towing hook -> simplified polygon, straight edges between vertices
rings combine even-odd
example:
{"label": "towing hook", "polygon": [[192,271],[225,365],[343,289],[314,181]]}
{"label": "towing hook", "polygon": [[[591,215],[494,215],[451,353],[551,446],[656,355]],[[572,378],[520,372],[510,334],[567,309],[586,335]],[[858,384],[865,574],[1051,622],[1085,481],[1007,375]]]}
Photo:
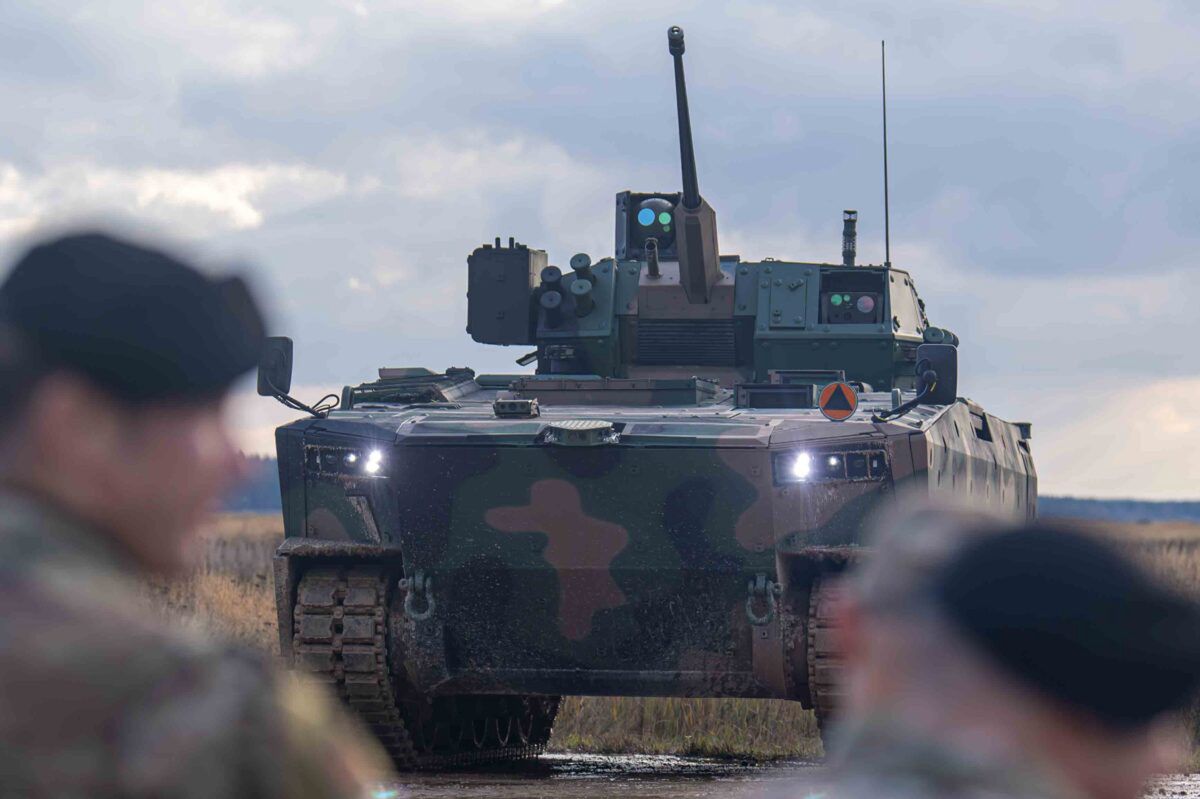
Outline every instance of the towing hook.
{"label": "towing hook", "polygon": [[[748,621],[754,626],[763,626],[770,623],[775,617],[779,597],[782,593],[782,586],[767,579],[766,575],[760,573],[748,582],[748,594],[745,609]],[[766,608],[765,613],[760,615],[755,609],[756,598],[764,601]]]}
{"label": "towing hook", "polygon": [[[424,621],[431,617],[435,611],[436,603],[432,594],[432,577],[426,577],[422,570],[417,570],[411,578],[403,578],[399,580],[398,587],[405,592],[404,609],[407,616],[414,621]],[[422,599],[425,605],[423,610],[417,611],[416,606],[418,597]]]}

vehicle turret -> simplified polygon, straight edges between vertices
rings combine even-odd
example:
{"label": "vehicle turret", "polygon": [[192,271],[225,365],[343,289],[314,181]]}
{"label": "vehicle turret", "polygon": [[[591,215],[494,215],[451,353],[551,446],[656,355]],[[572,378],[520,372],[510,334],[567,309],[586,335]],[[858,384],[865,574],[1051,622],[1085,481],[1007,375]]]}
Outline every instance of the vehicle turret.
{"label": "vehicle turret", "polygon": [[917,347],[923,343],[957,342],[953,335],[930,326],[909,273],[886,265],[860,265],[856,262],[858,212],[843,211],[842,263],[783,260],[742,261],[738,255],[719,255],[715,212],[700,192],[683,63],[684,32],[677,25],[668,29],[668,48],[673,60],[681,168],[682,192],[618,192],[614,256],[594,262],[586,253],[573,256],[570,271],[547,265],[547,253],[510,240],[508,246],[484,245],[469,256],[469,332],[477,342],[536,346],[520,363],[537,363],[537,373],[626,378],[704,377],[728,386],[770,382],[778,372],[835,372],[879,390],[916,388]]}

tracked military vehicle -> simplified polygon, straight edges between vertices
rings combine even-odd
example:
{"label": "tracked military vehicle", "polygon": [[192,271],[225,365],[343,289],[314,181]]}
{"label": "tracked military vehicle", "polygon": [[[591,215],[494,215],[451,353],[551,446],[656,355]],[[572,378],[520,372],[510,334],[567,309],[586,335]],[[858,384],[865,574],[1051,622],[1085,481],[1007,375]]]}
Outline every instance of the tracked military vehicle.
{"label": "tracked military vehicle", "polygon": [[836,659],[825,634],[830,579],[859,553],[865,518],[907,486],[932,495],[951,493],[1019,517],[1035,513],[1036,481],[1027,426],[1001,420],[956,392],[957,337],[930,324],[909,272],[890,266],[856,264],[856,213],[844,212],[842,261],[744,260],[719,251],[715,211],[699,193],[683,70],[684,32],[672,27],[683,191],[617,194],[615,254],[597,260],[577,253],[562,270],[542,251],[511,240],[482,245],[467,258],[468,332],[478,342],[527,348],[518,363],[537,366],[534,374],[478,374],[469,369],[384,368],[373,381],[345,388],[335,408],[309,408],[290,398],[291,341],[274,339],[259,372],[259,389],[311,414],[277,430],[286,538],[277,553],[275,575],[282,654],[297,667],[329,682],[368,723],[402,767],[425,767],[532,755],[547,743],[560,695],[774,697],[796,700],[826,716],[836,706]]}

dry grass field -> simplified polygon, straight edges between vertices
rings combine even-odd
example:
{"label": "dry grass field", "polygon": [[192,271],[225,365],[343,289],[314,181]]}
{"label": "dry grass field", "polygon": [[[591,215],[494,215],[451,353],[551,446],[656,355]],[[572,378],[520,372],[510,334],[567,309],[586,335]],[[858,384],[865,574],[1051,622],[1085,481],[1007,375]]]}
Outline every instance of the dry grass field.
{"label": "dry grass field", "polygon": [[268,513],[228,513],[217,516],[202,534],[209,539],[269,539],[273,541],[281,541],[283,534],[282,519],[278,514]]}
{"label": "dry grass field", "polygon": [[[762,759],[777,758],[816,758],[822,754],[814,717],[795,703],[770,700],[718,700],[658,698],[571,698],[564,701],[550,746],[565,751],[669,753]],[[200,570],[186,581],[148,586],[148,592],[170,617],[178,620],[195,619],[217,633],[274,654],[278,642],[270,570],[270,555],[282,536],[281,521],[277,515],[231,514],[220,517],[204,534],[205,556]],[[1157,573],[1186,590],[1200,594],[1200,525],[1181,523],[1103,525],[1103,533],[1124,542]]]}
{"label": "dry grass field", "polygon": [[762,760],[782,758],[819,759],[823,753],[814,715],[797,703],[778,700],[736,700],[714,699],[570,697],[564,700],[555,726],[550,748],[562,751],[694,755]]}
{"label": "dry grass field", "polygon": [[1184,522],[1161,522],[1129,525],[1107,524],[1098,525],[1103,534],[1123,543],[1155,573],[1181,590],[1196,595],[1200,595],[1200,524]]}
{"label": "dry grass field", "polygon": [[279,650],[274,599],[269,578],[243,579],[226,575],[201,573],[182,581],[152,581],[147,588],[148,597],[174,622],[197,623],[221,636],[273,655]]}

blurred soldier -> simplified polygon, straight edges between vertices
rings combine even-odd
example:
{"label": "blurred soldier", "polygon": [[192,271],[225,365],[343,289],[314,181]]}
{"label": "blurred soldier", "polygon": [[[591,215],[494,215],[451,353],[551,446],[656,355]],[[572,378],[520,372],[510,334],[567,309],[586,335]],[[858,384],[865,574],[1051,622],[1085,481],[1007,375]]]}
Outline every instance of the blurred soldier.
{"label": "blurred soldier", "polygon": [[878,551],[842,591],[840,640],[846,660],[844,720],[833,744],[835,767],[830,797],[1090,797],[1094,799],[1135,799],[1150,776],[1178,766],[1184,737],[1173,715],[1188,702],[1200,673],[1200,614],[1194,605],[1155,582],[1108,543],[1064,525],[1046,521],[1018,528],[974,515],[927,511],[899,522],[880,541]]}
{"label": "blurred soldier", "polygon": [[188,566],[196,529],[239,473],[239,460],[222,420],[222,400],[232,382],[255,365],[263,342],[263,323],[254,301],[239,278],[213,280],[162,252],[95,233],[65,237],[33,248],[0,286],[0,598],[0,796],[212,797],[364,797],[385,772],[381,755],[318,690],[277,675],[255,658],[163,624],[138,592],[137,577],[150,572],[178,574]]}

